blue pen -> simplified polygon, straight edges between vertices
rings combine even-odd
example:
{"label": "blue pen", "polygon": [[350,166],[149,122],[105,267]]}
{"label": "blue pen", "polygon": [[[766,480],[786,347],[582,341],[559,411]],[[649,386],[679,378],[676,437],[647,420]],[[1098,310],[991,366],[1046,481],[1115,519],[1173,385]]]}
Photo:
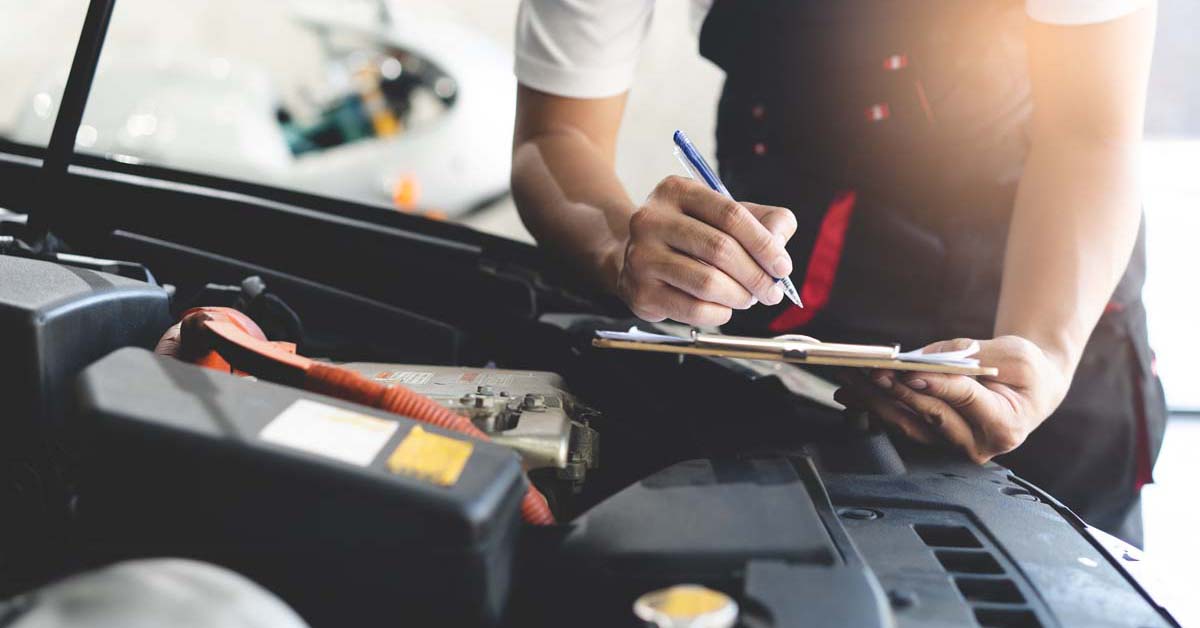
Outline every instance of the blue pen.
{"label": "blue pen", "polygon": [[[703,157],[682,131],[676,130],[673,137],[676,146],[675,154],[690,176],[694,179],[702,181],[715,191],[730,199],[734,198]],[[800,297],[792,281],[787,276],[775,279],[782,285],[786,297],[798,306],[803,307]]]}

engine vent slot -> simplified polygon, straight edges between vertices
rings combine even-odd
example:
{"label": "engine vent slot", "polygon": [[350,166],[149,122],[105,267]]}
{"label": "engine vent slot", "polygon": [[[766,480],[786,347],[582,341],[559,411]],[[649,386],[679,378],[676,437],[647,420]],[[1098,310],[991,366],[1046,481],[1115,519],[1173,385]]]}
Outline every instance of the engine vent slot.
{"label": "engine vent slot", "polygon": [[982,543],[970,529],[963,526],[917,524],[912,527],[916,533],[927,546],[939,548],[983,548]]}
{"label": "engine vent slot", "polygon": [[955,584],[966,600],[971,603],[989,603],[1020,604],[1026,602],[1024,597],[1013,581],[1006,578],[965,577],[959,576],[954,578]]}
{"label": "engine vent slot", "polygon": [[947,572],[958,574],[972,574],[999,575],[1004,573],[1004,569],[996,559],[987,551],[956,550],[938,550],[934,552],[937,559]]}
{"label": "engine vent slot", "polygon": [[1035,613],[1027,609],[977,608],[974,611],[976,621],[984,628],[1042,628],[1043,624],[1038,619]]}

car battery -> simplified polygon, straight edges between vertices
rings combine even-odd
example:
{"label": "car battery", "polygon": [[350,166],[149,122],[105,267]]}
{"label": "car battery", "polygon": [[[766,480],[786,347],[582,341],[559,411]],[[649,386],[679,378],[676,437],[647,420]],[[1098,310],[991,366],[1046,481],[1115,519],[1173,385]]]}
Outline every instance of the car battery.
{"label": "car battery", "polygon": [[395,415],[303,391],[208,370],[134,349],[119,350],[82,371],[78,387],[77,427],[88,436],[79,446],[85,472],[78,507],[79,519],[98,561],[160,554],[208,560],[233,568],[276,592],[314,625],[486,625],[499,621],[507,598],[514,550],[521,524],[518,507],[526,487],[518,457],[505,446],[474,440]]}

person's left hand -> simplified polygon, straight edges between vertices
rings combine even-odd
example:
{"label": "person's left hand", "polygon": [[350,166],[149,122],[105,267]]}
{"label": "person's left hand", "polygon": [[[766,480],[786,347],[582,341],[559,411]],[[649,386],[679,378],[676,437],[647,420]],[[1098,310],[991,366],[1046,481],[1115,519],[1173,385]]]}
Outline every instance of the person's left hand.
{"label": "person's left hand", "polygon": [[[855,371],[843,371],[842,386],[834,398],[848,408],[865,410],[910,438],[928,444],[947,443],[961,450],[974,462],[982,464],[996,456],[1016,449],[1037,426],[1051,414],[1066,394],[1071,376],[1035,344],[1019,336],[1004,336],[989,340],[981,340],[978,357],[983,365],[998,367],[998,376],[977,378],[966,376],[916,372],[899,373],[889,370],[878,370],[865,374]],[[965,349],[973,340],[957,339],[930,344],[922,350],[927,353]]]}

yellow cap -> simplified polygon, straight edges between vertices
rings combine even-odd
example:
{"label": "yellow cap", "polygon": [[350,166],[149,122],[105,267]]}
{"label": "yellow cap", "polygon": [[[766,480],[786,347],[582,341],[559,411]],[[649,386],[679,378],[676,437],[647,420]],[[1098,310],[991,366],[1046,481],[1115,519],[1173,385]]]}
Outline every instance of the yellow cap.
{"label": "yellow cap", "polygon": [[638,598],[634,605],[634,612],[639,618],[660,628],[731,628],[737,620],[738,610],[736,602],[727,595],[700,585],[682,584],[645,594]]}

